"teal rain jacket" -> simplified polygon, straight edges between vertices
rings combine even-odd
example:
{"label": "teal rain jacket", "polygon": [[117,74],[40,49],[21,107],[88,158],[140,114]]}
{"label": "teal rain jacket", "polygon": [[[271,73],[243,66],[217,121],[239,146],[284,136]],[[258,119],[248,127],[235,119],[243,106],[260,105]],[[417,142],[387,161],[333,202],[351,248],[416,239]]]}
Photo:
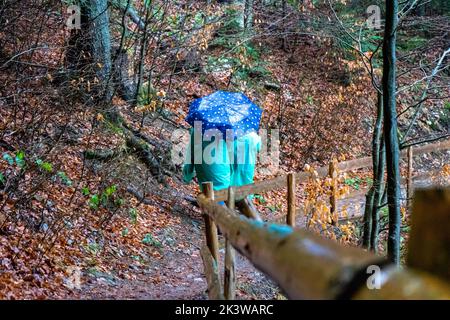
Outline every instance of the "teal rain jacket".
{"label": "teal rain jacket", "polygon": [[[261,139],[256,132],[252,132],[233,141],[227,144],[222,138],[217,141],[203,141],[200,149],[193,148],[194,144],[193,129],[190,130],[191,136],[189,145],[186,154],[186,160],[183,169],[183,181],[188,184],[196,174],[201,189],[202,182],[212,181],[214,190],[226,189],[230,186],[240,186],[253,183],[256,164],[257,154],[261,148]],[[203,153],[202,163],[195,164],[194,154]],[[215,159],[215,163],[210,162]],[[196,156],[201,159],[199,155]]]}
{"label": "teal rain jacket", "polygon": [[230,154],[230,158],[235,158],[231,166],[231,186],[241,186],[254,183],[254,175],[257,159],[257,155],[261,148],[261,139],[256,132],[252,132],[236,139],[233,144],[233,154]]}

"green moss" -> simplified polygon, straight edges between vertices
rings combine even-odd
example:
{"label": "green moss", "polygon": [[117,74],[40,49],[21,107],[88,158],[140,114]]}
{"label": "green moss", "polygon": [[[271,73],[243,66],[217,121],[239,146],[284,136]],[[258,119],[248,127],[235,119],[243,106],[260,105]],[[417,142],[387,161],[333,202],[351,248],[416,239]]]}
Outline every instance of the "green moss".
{"label": "green moss", "polygon": [[137,100],[137,104],[141,106],[148,105],[152,101],[157,99],[156,95],[157,91],[147,82],[145,82],[141,87],[139,91],[139,94]]}

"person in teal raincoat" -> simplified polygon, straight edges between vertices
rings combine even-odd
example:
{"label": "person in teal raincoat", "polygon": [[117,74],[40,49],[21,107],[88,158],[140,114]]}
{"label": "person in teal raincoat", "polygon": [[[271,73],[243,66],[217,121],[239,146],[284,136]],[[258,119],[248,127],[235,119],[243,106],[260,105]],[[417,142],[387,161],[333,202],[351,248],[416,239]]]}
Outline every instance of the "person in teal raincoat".
{"label": "person in teal raincoat", "polygon": [[[227,142],[223,139],[212,139],[212,141],[204,141],[195,143],[194,138],[194,129],[190,129],[190,141],[186,155],[186,161],[183,170],[183,181],[189,184],[196,175],[201,191],[203,182],[213,182],[213,190],[221,190],[233,185],[237,187],[253,183],[257,158],[257,154],[261,148],[261,139],[255,131]],[[196,163],[195,155],[201,153],[202,158],[200,163]]]}
{"label": "person in teal raincoat", "polygon": [[233,159],[231,166],[231,180],[230,184],[237,187],[254,183],[254,176],[257,159],[257,155],[261,148],[261,139],[256,132],[251,132],[243,136],[236,138],[233,142],[233,152],[230,156],[230,159]]}
{"label": "person in teal raincoat", "polygon": [[[239,186],[253,182],[253,178],[256,161],[256,155],[258,148],[258,132],[262,113],[262,109],[241,92],[229,92],[220,90],[203,97],[196,99],[190,103],[186,121],[192,126],[190,143],[185,164],[183,168],[183,181],[189,183],[196,174],[200,188],[203,182],[212,181],[215,190],[221,190],[233,186]],[[211,130],[221,134],[212,134],[213,139],[197,139]]]}

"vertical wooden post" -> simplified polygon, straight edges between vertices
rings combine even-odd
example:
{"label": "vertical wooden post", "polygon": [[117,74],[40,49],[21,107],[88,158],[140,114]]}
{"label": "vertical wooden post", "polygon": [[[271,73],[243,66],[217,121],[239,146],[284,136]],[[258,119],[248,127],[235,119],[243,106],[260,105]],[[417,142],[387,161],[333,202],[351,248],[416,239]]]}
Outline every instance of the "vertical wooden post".
{"label": "vertical wooden post", "polygon": [[258,221],[262,221],[262,219],[251,201],[247,197],[237,202],[236,201],[236,205],[241,214],[251,219],[257,220]]}
{"label": "vertical wooden post", "polygon": [[[208,247],[210,251],[212,256],[218,264],[219,256],[219,251],[218,238],[217,227],[213,220],[208,214],[204,214],[205,225],[206,241]],[[202,184],[203,192],[207,198],[214,200],[214,196],[213,183],[211,182],[205,182]]]}
{"label": "vertical wooden post", "polygon": [[296,187],[295,174],[290,172],[287,176],[287,200],[288,204],[287,219],[286,223],[291,227],[295,227],[296,204]]}
{"label": "vertical wooden post", "polygon": [[[226,237],[225,242],[225,257],[224,280],[224,296],[226,300],[235,300],[235,280],[236,282],[235,275],[235,254],[234,249],[231,245],[228,239]],[[228,187],[228,194],[227,207],[234,211],[235,207],[235,196],[233,187]]]}
{"label": "vertical wooden post", "polygon": [[329,176],[331,180],[331,184],[330,189],[331,187],[330,204],[330,212],[332,216],[332,223],[334,226],[337,222],[335,218],[334,217],[337,211],[337,180],[336,182],[337,176],[337,171],[336,164],[337,164],[335,159],[334,159],[330,162],[329,167]]}
{"label": "vertical wooden post", "polygon": [[224,299],[222,292],[222,287],[220,281],[220,274],[217,263],[212,256],[210,250],[206,245],[202,245],[200,252],[203,261],[204,269],[208,287],[208,293],[209,299],[220,300]]}
{"label": "vertical wooden post", "polygon": [[407,262],[408,266],[422,270],[441,277],[450,282],[450,213],[450,188],[442,189],[423,189],[415,190],[413,202],[413,211],[411,219],[411,229],[408,247]]}
{"label": "vertical wooden post", "polygon": [[412,176],[413,166],[413,149],[410,145],[410,147],[408,147],[408,159],[407,166],[408,164],[407,173],[407,180],[406,178],[407,186],[406,194],[407,196],[407,207],[409,211],[411,207],[412,194],[413,190]]}

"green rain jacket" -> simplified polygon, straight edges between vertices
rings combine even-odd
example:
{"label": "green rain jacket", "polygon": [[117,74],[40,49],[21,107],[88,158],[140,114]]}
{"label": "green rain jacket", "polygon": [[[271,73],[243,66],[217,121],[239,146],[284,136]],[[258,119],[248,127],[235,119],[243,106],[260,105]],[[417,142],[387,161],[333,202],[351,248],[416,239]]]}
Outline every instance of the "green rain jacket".
{"label": "green rain jacket", "polygon": [[[230,154],[230,158],[234,159],[231,165],[231,186],[241,186],[254,183],[254,175],[257,159],[257,155],[261,148],[261,139],[256,132],[252,132],[233,141],[233,154]],[[230,147],[228,151],[232,151]]]}
{"label": "green rain jacket", "polygon": [[[223,139],[202,142],[201,147],[194,148],[193,128],[190,130],[191,135],[186,154],[186,160],[183,169],[183,181],[188,184],[196,175],[201,190],[202,183],[212,181],[214,190],[226,189],[230,186],[240,186],[253,183],[257,154],[261,148],[261,140],[257,133],[253,132],[239,138],[227,144]],[[194,162],[195,153],[200,161]],[[203,154],[202,158],[197,154]]]}

